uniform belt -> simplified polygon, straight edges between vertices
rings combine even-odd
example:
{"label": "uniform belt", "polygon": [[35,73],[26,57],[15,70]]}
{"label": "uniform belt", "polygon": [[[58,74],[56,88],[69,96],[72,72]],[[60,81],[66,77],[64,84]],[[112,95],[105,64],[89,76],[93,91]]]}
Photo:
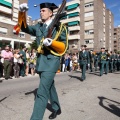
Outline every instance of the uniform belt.
{"label": "uniform belt", "polygon": [[86,59],[79,59],[82,60],[88,60]]}

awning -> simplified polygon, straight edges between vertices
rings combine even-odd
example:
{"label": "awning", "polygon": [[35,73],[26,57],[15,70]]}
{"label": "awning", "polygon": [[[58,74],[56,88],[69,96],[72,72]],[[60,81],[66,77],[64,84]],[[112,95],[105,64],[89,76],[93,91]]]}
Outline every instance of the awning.
{"label": "awning", "polygon": [[69,14],[66,16],[70,17],[74,17],[79,15],[79,12],[76,12],[74,13]]}
{"label": "awning", "polygon": [[74,22],[70,22],[69,21],[68,26],[78,25],[79,23],[79,21],[72,21]]}
{"label": "awning", "polygon": [[78,7],[79,5],[77,2],[76,4],[70,5],[67,7],[67,10],[70,10]]}
{"label": "awning", "polygon": [[0,0],[0,4],[4,5],[8,7],[12,7],[12,4],[4,0]]}

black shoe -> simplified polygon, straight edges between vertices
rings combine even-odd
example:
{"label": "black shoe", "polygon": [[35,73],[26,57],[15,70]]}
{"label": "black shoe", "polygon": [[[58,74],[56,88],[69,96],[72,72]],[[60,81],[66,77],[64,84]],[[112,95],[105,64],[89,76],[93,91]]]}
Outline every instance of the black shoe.
{"label": "black shoe", "polygon": [[5,78],[5,80],[8,80],[8,78]]}
{"label": "black shoe", "polygon": [[81,80],[82,82],[86,79],[84,78],[80,78],[80,82]]}
{"label": "black shoe", "polygon": [[9,77],[9,79],[14,79],[11,77]]}
{"label": "black shoe", "polygon": [[52,113],[49,117],[49,119],[53,119],[57,117],[57,115],[60,115],[61,113],[61,109],[58,109],[56,112],[56,110],[53,112]]}

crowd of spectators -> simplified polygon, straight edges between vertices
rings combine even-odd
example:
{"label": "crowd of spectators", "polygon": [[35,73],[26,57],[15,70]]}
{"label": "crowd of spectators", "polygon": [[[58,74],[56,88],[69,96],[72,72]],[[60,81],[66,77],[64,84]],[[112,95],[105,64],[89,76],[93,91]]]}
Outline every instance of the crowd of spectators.
{"label": "crowd of spectators", "polygon": [[3,49],[0,48],[0,78],[5,78],[6,80],[11,79],[14,77],[16,78],[23,77],[30,75],[35,75],[35,71],[36,59],[36,53],[35,49],[29,50],[24,46],[21,50],[19,49],[14,49],[14,50],[8,45]]}
{"label": "crowd of spectators", "polygon": [[[35,68],[36,66],[36,61],[37,57],[36,55],[36,51],[37,50],[33,49],[31,51],[25,47],[25,46],[20,49],[14,49],[14,50],[9,46],[8,45],[3,49],[0,48],[0,78],[5,78],[7,80],[9,79],[23,77],[31,75],[34,76],[36,72]],[[78,56],[78,54],[74,53],[76,54],[69,54],[67,53],[61,57],[60,72],[68,72],[73,71],[79,69]]]}

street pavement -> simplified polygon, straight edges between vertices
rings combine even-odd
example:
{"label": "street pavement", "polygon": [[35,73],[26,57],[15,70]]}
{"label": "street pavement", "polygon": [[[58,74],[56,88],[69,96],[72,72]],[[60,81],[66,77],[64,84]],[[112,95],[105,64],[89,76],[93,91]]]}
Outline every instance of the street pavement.
{"label": "street pavement", "polygon": [[[104,74],[102,77],[98,76],[99,72],[93,73],[89,73],[89,71],[87,71],[87,79],[83,82],[82,83],[79,79],[81,75],[82,74],[78,71],[74,71],[72,72],[60,73],[56,74],[55,81],[56,87],[58,94],[61,106],[62,112],[62,114],[58,116],[55,120],[120,120],[120,72],[110,73],[107,75]],[[0,84],[0,120],[30,120],[33,108],[35,96],[39,83],[39,79],[38,75],[34,75],[36,76],[29,76],[17,79],[5,80],[1,81]],[[50,109],[50,104],[46,110],[45,113],[43,120],[48,120],[48,116],[51,114]]]}

